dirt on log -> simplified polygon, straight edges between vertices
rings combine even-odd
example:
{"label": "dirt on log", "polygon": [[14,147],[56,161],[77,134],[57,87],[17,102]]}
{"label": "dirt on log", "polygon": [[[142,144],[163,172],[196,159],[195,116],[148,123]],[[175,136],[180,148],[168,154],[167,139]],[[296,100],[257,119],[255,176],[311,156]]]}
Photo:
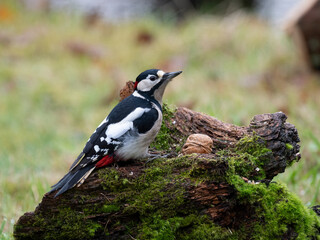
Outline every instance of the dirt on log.
{"label": "dirt on log", "polygon": [[[95,171],[82,186],[70,190],[55,199],[54,193],[45,195],[35,211],[26,213],[18,219],[14,229],[14,238],[19,239],[297,239],[315,239],[319,234],[320,225],[318,217],[312,210],[305,207],[298,198],[288,191],[284,185],[271,181],[278,173],[284,172],[285,168],[300,159],[298,132],[294,126],[286,122],[287,116],[283,113],[265,114],[254,116],[248,127],[241,127],[220,121],[213,117],[184,108],[179,108],[172,112],[164,105],[164,122],[159,134],[151,147],[166,157],[150,161],[142,159],[116,163],[112,166]],[[179,152],[187,136],[194,133],[201,133],[210,136],[214,143],[212,154],[201,154],[183,155]]]}

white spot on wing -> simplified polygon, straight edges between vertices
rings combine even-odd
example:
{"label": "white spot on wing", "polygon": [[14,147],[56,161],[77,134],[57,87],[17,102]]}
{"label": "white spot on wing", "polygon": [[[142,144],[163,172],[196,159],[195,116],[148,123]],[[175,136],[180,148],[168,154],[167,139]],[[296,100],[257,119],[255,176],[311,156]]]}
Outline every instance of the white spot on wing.
{"label": "white spot on wing", "polygon": [[104,156],[108,154],[109,149],[105,148],[107,149],[101,149],[101,152],[104,152],[103,155]]}
{"label": "white spot on wing", "polygon": [[90,159],[93,161],[96,161],[98,159],[99,155],[93,155],[93,157],[92,155]]}
{"label": "white spot on wing", "polygon": [[95,151],[98,152],[100,151],[100,147],[97,145],[95,145],[94,148]]}

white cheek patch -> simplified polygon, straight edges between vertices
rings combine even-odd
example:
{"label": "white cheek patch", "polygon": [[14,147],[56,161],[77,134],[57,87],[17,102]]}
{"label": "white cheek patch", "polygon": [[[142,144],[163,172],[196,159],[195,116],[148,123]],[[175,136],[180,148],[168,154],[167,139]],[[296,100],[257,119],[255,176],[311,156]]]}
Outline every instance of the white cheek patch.
{"label": "white cheek patch", "polygon": [[164,71],[160,70],[157,72],[157,74],[161,79],[165,73]]}
{"label": "white cheek patch", "polygon": [[138,84],[137,89],[141,91],[150,91],[154,85],[155,86],[158,82],[159,84],[159,81],[162,79],[155,80],[157,81],[152,81],[148,79],[145,79],[141,81]]}

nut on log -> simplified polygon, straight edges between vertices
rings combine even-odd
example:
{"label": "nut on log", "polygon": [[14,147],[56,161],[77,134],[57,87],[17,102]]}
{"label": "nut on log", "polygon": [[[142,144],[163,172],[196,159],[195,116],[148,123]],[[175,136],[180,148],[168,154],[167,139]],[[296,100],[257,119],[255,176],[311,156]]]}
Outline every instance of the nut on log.
{"label": "nut on log", "polygon": [[186,154],[197,153],[207,154],[212,152],[213,145],[213,141],[212,140],[208,135],[202,134],[191,134],[187,139],[187,140],[182,149],[182,154]]}

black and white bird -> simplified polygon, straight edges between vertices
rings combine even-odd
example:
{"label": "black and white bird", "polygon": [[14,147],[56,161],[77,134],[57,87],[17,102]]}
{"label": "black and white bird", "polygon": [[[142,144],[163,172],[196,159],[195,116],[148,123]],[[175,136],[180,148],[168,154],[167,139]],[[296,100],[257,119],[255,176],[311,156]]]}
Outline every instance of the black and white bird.
{"label": "black and white bird", "polygon": [[71,166],[68,173],[56,184],[52,188],[50,192],[60,189],[55,196],[58,196],[74,186],[80,186],[91,173],[94,169],[106,166],[116,161],[144,158],[148,156],[148,148],[150,144],[155,138],[160,129],[162,121],[162,98],[166,87],[170,80],[179,75],[183,71],[173,72],[167,72],[157,69],[150,69],[141,73],[136,79],[133,93],[115,106],[108,116],[104,119],[91,136],[80,154]]}

